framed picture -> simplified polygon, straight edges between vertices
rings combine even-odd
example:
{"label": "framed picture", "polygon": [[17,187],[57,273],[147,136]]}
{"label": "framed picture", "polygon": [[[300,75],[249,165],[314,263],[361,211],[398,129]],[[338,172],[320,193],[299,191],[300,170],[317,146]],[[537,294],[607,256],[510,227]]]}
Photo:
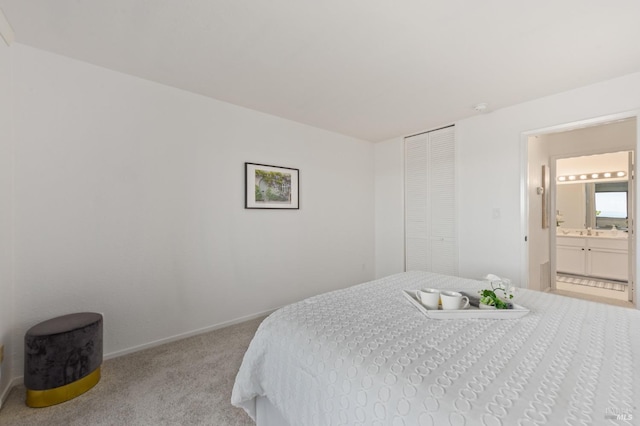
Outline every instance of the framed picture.
{"label": "framed picture", "polygon": [[251,163],[245,163],[245,209],[299,209],[299,170],[291,168]]}

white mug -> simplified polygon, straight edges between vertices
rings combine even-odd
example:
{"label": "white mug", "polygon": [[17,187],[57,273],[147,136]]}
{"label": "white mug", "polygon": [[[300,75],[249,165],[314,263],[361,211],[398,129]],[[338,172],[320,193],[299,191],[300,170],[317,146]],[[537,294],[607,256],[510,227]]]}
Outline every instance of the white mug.
{"label": "white mug", "polygon": [[423,306],[424,306],[428,309],[432,309],[437,310],[439,305],[440,297],[440,291],[436,289],[432,289],[428,288],[430,289],[418,290],[417,289],[416,296]]}
{"label": "white mug", "polygon": [[[442,306],[444,310],[454,310],[467,309],[469,306],[469,299],[467,296],[463,296],[461,293],[453,291],[442,291],[440,294],[442,302]],[[464,299],[464,304],[462,303]]]}

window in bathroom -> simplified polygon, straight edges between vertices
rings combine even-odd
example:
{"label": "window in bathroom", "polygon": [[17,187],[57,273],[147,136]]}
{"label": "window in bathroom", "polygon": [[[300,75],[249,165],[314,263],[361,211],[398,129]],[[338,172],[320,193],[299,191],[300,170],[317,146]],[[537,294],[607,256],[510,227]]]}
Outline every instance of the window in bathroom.
{"label": "window in bathroom", "polygon": [[596,192],[595,197],[596,213],[598,217],[607,218],[627,218],[627,192]]}
{"label": "window in bathroom", "polygon": [[613,182],[607,183],[595,184],[594,198],[595,212],[596,228],[608,228],[614,225],[618,228],[627,228],[628,209],[627,204],[628,195],[627,190],[628,186],[628,182]]}

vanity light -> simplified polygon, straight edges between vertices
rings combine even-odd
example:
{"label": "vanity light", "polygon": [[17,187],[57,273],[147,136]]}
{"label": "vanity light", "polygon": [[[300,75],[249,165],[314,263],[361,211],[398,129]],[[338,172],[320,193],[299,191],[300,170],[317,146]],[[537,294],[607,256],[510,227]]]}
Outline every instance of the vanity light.
{"label": "vanity light", "polygon": [[627,173],[624,171],[611,171],[613,172],[589,173],[591,174],[572,175],[558,176],[556,181],[563,183],[568,183],[568,181],[573,181],[578,180],[589,181],[614,178],[621,178],[627,176]]}

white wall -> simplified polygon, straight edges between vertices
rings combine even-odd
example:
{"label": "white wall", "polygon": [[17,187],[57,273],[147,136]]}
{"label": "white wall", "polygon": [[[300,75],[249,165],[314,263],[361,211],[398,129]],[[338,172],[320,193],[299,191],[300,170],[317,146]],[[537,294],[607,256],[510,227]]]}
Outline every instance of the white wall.
{"label": "white wall", "polygon": [[[457,128],[460,157],[460,222],[461,272],[463,276],[476,277],[490,271],[518,280],[522,275],[525,247],[523,231],[521,227],[521,198],[520,189],[523,163],[521,155],[524,148],[521,134],[525,132],[636,109],[640,107],[640,72],[631,75],[507,108],[459,122]],[[491,215],[492,208],[501,208],[501,218],[496,220]],[[468,212],[476,212],[475,216]]]}
{"label": "white wall", "polygon": [[376,264],[375,273],[378,278],[404,271],[404,151],[403,144],[404,138],[400,137],[375,144],[375,260]]}
{"label": "white wall", "polygon": [[[374,161],[372,144],[227,104],[20,45],[15,45],[15,113],[16,157],[15,188],[16,228],[16,341],[21,340],[25,329],[42,320],[75,311],[95,311],[105,313],[105,354],[118,354],[153,342],[245,318],[315,294],[370,280],[374,275]],[[300,168],[300,211],[244,210],[244,161]],[[18,353],[14,374],[20,374],[22,353]]]}
{"label": "white wall", "polygon": [[[521,216],[522,208],[521,186],[523,177],[524,151],[523,134],[535,130],[640,108],[640,72],[630,75],[473,117],[456,123],[458,170],[460,276],[476,278],[491,272],[511,278],[517,284],[526,273],[523,259],[526,252]],[[388,237],[376,239],[376,247],[397,244],[400,229],[397,223],[389,223],[386,228]],[[396,141],[394,149],[401,153],[403,143]],[[395,174],[397,185],[401,182],[401,171]],[[393,216],[399,221],[400,215],[386,212],[386,216]],[[395,269],[401,270],[402,265],[395,259]],[[375,195],[378,199],[387,195],[377,191]],[[390,147],[376,147],[376,151],[385,150]],[[500,215],[499,219],[494,219],[494,210]],[[387,169],[386,176],[395,175]],[[391,167],[393,162],[389,161],[387,165]]]}
{"label": "white wall", "polygon": [[0,345],[4,345],[5,359],[0,368],[0,406],[7,391],[12,378],[12,353],[14,349],[12,342],[14,289],[13,285],[12,258],[12,213],[13,209],[12,194],[13,145],[11,127],[11,51],[0,37]]}

